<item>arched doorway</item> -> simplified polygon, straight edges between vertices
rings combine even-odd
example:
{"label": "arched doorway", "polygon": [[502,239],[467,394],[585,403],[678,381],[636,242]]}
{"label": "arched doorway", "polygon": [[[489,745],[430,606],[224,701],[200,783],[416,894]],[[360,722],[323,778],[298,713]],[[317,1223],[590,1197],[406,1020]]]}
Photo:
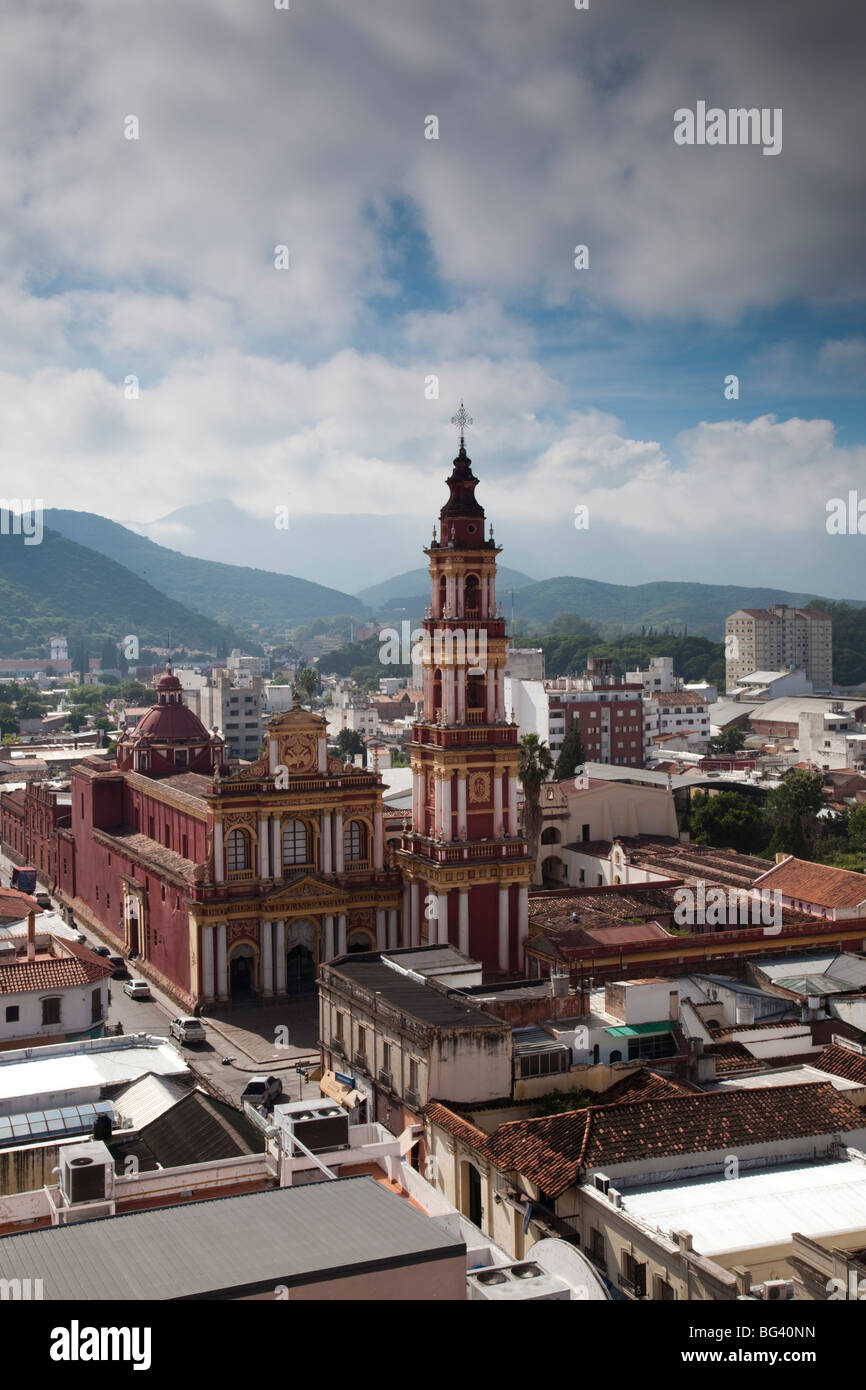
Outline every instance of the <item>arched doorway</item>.
{"label": "arched doorway", "polygon": [[316,983],[318,936],[315,923],[309,919],[300,919],[291,923],[287,931],[286,944],[286,990],[291,995],[300,995],[315,992]]}
{"label": "arched doorway", "polygon": [[567,885],[567,871],[565,863],[556,855],[550,855],[541,863],[543,886],[560,887]]}
{"label": "arched doorway", "polygon": [[373,951],[375,948],[375,941],[370,931],[358,929],[349,934],[347,945],[347,952],[352,953]]}
{"label": "arched doorway", "polygon": [[233,1004],[253,997],[255,992],[255,954],[252,947],[246,943],[240,943],[232,952],[229,964],[230,993]]}

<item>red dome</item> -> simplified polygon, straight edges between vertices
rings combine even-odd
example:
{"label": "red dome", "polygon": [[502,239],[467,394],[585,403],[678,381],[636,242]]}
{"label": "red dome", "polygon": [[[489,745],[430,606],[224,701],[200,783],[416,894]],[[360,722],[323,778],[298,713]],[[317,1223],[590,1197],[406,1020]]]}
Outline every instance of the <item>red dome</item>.
{"label": "red dome", "polygon": [[208,743],[211,736],[196,714],[182,703],[160,703],[153,706],[142,718],[137,725],[132,736],[136,741],[144,735],[154,742],[176,741],[187,742]]}

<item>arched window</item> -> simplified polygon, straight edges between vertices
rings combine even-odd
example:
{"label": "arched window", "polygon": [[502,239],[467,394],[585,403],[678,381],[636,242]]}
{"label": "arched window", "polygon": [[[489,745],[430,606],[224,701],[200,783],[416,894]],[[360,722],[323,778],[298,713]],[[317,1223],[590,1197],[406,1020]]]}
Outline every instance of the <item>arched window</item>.
{"label": "arched window", "polygon": [[557,844],[561,842],[561,833],[556,827],[548,827],[542,832],[541,839],[541,844]]}
{"label": "arched window", "polygon": [[284,823],[282,831],[283,865],[295,865],[308,863],[308,833],[306,824],[299,820],[291,820]]}
{"label": "arched window", "polygon": [[361,822],[352,820],[346,825],[344,831],[344,858],[346,862],[357,862],[367,859],[367,833],[366,826]]}
{"label": "arched window", "polygon": [[467,618],[480,617],[480,586],[478,577],[473,574],[466,575],[464,594],[465,612]]}
{"label": "arched window", "polygon": [[612,1065],[618,1063],[622,1061],[622,1053],[618,1050],[613,1050],[610,1055],[610,1064]]}
{"label": "arched window", "polygon": [[248,870],[251,866],[250,845],[248,837],[243,830],[235,829],[230,832],[226,840],[226,866],[229,873],[238,872]]}

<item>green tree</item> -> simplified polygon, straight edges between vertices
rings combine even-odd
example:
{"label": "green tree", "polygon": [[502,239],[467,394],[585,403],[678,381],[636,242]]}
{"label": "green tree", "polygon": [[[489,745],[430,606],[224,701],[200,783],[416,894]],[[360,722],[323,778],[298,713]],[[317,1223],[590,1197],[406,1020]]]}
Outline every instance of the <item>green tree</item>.
{"label": "green tree", "polygon": [[9,703],[0,703],[0,734],[3,734],[4,739],[8,736],[17,736],[20,730],[20,726],[16,710]]}
{"label": "green tree", "polygon": [[533,880],[538,881],[537,859],[541,825],[540,791],[542,786],[549,778],[555,763],[549,747],[535,733],[521,736],[518,767],[518,772],[524,791],[524,829],[532,862]]}
{"label": "green tree", "polygon": [[66,730],[75,733],[79,732],[86,723],[86,716],[79,711],[73,709],[69,714],[64,725]]}
{"label": "green tree", "polygon": [[301,700],[311,702],[321,692],[321,677],[314,667],[306,666],[299,671],[295,678],[295,687]]}
{"label": "green tree", "polygon": [[775,853],[781,852],[803,858],[812,857],[821,832],[821,824],[817,819],[817,814],[825,805],[821,773],[794,769],[785,777],[780,786],[767,796],[767,814],[774,831],[769,848]]}
{"label": "green tree", "polygon": [[718,847],[731,848],[743,853],[757,854],[766,844],[768,827],[763,812],[753,799],[735,791],[723,791],[694,802],[691,817],[691,837],[695,843]]}
{"label": "green tree", "polygon": [[573,724],[565,736],[555,767],[554,774],[556,780],[564,780],[574,776],[577,769],[582,767],[586,759],[578,725]]}
{"label": "green tree", "polygon": [[573,1088],[566,1091],[556,1090],[539,1098],[530,1113],[530,1118],[538,1118],[586,1108],[598,1102],[598,1096],[579,1088]]}
{"label": "green tree", "polygon": [[744,730],[731,726],[721,731],[711,742],[711,750],[718,753],[731,754],[738,752],[745,746],[746,734]]}
{"label": "green tree", "polygon": [[337,748],[344,761],[358,754],[364,754],[366,759],[366,747],[362,735],[357,731],[344,728],[339,731],[336,740]]}

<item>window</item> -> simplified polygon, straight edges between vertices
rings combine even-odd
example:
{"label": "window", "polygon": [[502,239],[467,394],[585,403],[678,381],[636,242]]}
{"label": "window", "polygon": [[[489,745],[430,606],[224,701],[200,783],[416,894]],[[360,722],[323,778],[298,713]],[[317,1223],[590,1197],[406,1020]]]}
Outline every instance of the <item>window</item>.
{"label": "window", "polygon": [[335,1025],[334,1029],[335,1037],[342,1042],[344,1034],[343,1027],[344,1015],[338,1010],[335,1014]]}
{"label": "window", "polygon": [[366,843],[367,839],[366,828],[360,821],[350,821],[344,829],[344,857],[347,862],[356,862],[366,859]]}
{"label": "window", "polygon": [[106,892],[106,909],[109,910],[110,908],[110,893]]}
{"label": "window", "polygon": [[45,1026],[59,1023],[61,1018],[61,999],[58,997],[47,998],[42,1000],[42,1024]]}
{"label": "window", "polygon": [[620,1283],[631,1291],[637,1297],[646,1297],[646,1263],[637,1261],[630,1252],[623,1252],[622,1259],[622,1271]]}
{"label": "window", "polygon": [[91,1021],[95,1023],[100,1021],[102,1017],[102,990],[98,988],[92,991],[91,1002]]}
{"label": "window", "polygon": [[99,900],[99,887],[97,884],[95,887],[95,901],[98,902]]}
{"label": "window", "polygon": [[366,1062],[366,1028],[358,1026],[357,1052],[357,1056]]}
{"label": "window", "polygon": [[526,1054],[519,1057],[520,1074],[522,1078],[548,1075],[567,1071],[569,1067],[569,1050],[564,1048],[560,1050]]}
{"label": "window", "polygon": [[605,1257],[605,1245],[604,1236],[601,1230],[592,1227],[590,1234],[590,1242],[589,1253],[594,1262],[603,1266],[606,1264]]}
{"label": "window", "polygon": [[248,836],[241,830],[235,829],[230,832],[226,841],[226,861],[228,873],[239,872],[249,869],[250,865],[250,849]]}
{"label": "window", "polygon": [[390,1075],[391,1071],[391,1046],[387,1044],[383,1044],[382,1053],[382,1069],[385,1073]]}
{"label": "window", "polygon": [[282,833],[283,865],[307,864],[308,860],[308,834],[306,824],[299,820],[290,820],[284,824]]}
{"label": "window", "polygon": [[675,1301],[675,1293],[672,1285],[665,1279],[661,1276],[657,1275],[654,1282],[655,1284],[654,1301]]}
{"label": "window", "polygon": [[188,761],[188,750],[184,749],[176,749],[174,755],[175,764],[179,766],[187,765]]}
{"label": "window", "polygon": [[416,1060],[410,1058],[408,1067],[409,1083],[409,1089],[418,1095],[418,1064]]}
{"label": "window", "polygon": [[7,1006],[5,1010],[5,1021],[8,1023],[18,1022],[20,1017],[19,1006]]}

